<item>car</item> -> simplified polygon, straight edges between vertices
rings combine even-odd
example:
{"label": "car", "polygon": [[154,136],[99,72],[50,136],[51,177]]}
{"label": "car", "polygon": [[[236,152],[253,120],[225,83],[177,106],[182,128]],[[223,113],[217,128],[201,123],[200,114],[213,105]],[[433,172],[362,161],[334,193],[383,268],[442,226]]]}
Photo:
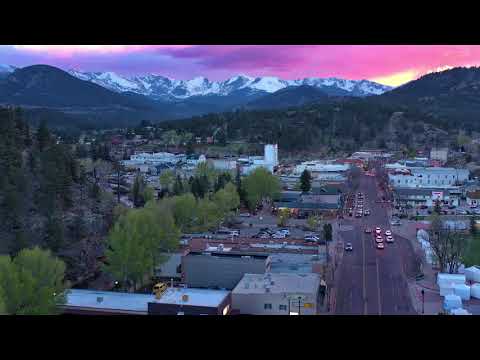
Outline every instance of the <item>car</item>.
{"label": "car", "polygon": [[258,237],[261,239],[269,239],[270,237],[270,235],[266,234],[262,234]]}
{"label": "car", "polygon": [[376,246],[377,249],[384,249],[384,244],[382,243],[377,243]]}
{"label": "car", "polygon": [[389,236],[393,235],[392,234],[390,230],[386,230],[385,233],[385,235]]}
{"label": "car", "polygon": [[386,238],[386,242],[389,243],[393,243],[394,241],[392,236],[387,236]]}
{"label": "car", "polygon": [[365,216],[369,216],[370,214],[370,210],[366,209],[368,210],[364,210],[364,214]]}
{"label": "car", "polygon": [[391,220],[390,224],[393,226],[397,226],[401,225],[401,224],[400,220]]}
{"label": "car", "polygon": [[372,233],[372,229],[367,227],[365,229],[365,233]]}
{"label": "car", "polygon": [[356,217],[358,218],[362,216],[362,213],[361,212],[357,212],[355,216]]}
{"label": "car", "polygon": [[283,233],[287,236],[291,236],[289,235],[291,234],[289,229],[283,228],[281,229],[280,229],[277,231]]}
{"label": "car", "polygon": [[349,214],[350,217],[354,214],[350,211]]}
{"label": "car", "polygon": [[306,236],[304,237],[304,241],[309,242],[313,242],[317,243],[319,240],[320,239],[316,236],[312,236],[314,235],[310,236]]}
{"label": "car", "polygon": [[472,208],[477,208],[477,204],[472,204],[471,203],[470,208],[474,209]]}
{"label": "car", "polygon": [[381,228],[380,227],[376,227],[375,229],[375,233],[377,234],[381,234]]}
{"label": "car", "polygon": [[249,217],[252,215],[249,213],[240,213],[240,215],[238,216],[243,217]]}
{"label": "car", "polygon": [[448,209],[454,209],[457,207],[454,205],[450,205],[449,204]]}
{"label": "car", "polygon": [[286,237],[285,233],[281,232],[277,232],[273,234],[272,237],[272,238],[277,239],[282,239],[286,238]]}
{"label": "car", "polygon": [[375,241],[378,243],[383,242],[383,238],[380,236],[376,236]]}
{"label": "car", "polygon": [[353,251],[353,247],[351,243],[347,243],[345,246],[345,251]]}

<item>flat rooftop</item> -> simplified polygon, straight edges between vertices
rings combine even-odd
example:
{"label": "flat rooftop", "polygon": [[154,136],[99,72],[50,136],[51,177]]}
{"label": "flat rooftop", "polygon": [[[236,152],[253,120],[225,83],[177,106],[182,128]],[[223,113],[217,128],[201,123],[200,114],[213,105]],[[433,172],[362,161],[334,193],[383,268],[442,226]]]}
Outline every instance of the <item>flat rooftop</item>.
{"label": "flat rooftop", "polygon": [[71,289],[67,295],[67,300],[65,306],[73,308],[80,308],[102,310],[111,310],[131,312],[142,314],[148,314],[148,303],[153,301],[154,296],[150,294],[127,293],[119,292],[76,289]]}
{"label": "flat rooftop", "polygon": [[235,294],[263,294],[267,293],[280,294],[292,293],[297,294],[317,294],[320,284],[320,277],[318,274],[306,273],[268,273],[266,274],[245,274],[232,292]]}
{"label": "flat rooftop", "polygon": [[126,312],[138,314],[148,314],[148,303],[172,304],[213,307],[217,306],[229,295],[229,291],[191,288],[168,288],[163,294],[160,299],[156,299],[154,294],[146,294],[104,291],[76,289],[71,289],[67,295],[66,307],[75,308],[98,310]]}
{"label": "flat rooftop", "polygon": [[225,290],[212,290],[208,289],[186,288],[168,288],[163,294],[160,299],[155,299],[154,296],[151,302],[155,303],[164,304],[188,305],[210,307],[218,307],[223,302],[230,292]]}

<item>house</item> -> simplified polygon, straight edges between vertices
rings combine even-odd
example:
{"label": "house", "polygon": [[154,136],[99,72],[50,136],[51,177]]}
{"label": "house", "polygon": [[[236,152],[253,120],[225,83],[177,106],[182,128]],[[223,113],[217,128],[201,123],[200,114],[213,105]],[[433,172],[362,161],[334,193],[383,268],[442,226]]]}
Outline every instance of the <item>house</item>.
{"label": "house", "polygon": [[182,258],[182,273],[183,283],[190,287],[201,288],[226,289],[229,290],[233,289],[241,279],[245,273],[256,273],[263,274],[268,268],[270,259],[268,254],[229,251],[222,244],[221,251],[200,251],[202,252],[191,251]]}
{"label": "house", "polygon": [[230,313],[231,305],[230,291],[184,288],[168,288],[159,296],[147,294],[73,289],[69,290],[66,296],[66,303],[61,306],[64,313],[82,315],[226,315]]}
{"label": "house", "polygon": [[240,314],[261,315],[316,315],[321,298],[321,279],[318,274],[306,273],[269,273],[267,274],[245,274],[241,280],[232,292],[232,308],[239,311]]}
{"label": "house", "polygon": [[475,207],[479,205],[480,205],[480,190],[475,190],[477,191],[473,191],[467,192],[466,197],[467,205],[470,206]]}

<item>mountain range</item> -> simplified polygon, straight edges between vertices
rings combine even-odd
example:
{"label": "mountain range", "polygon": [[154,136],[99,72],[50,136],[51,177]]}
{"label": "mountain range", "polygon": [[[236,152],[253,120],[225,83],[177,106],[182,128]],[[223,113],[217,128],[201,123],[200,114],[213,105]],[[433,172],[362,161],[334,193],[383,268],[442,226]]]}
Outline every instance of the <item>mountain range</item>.
{"label": "mountain range", "polygon": [[242,110],[271,110],[294,107],[315,103],[326,104],[333,102],[338,104],[356,100],[368,103],[373,109],[383,104],[400,109],[414,109],[444,121],[453,121],[469,128],[475,122],[480,111],[480,68],[456,68],[436,73],[429,74],[394,89],[383,85],[363,80],[358,81],[333,78],[308,78],[296,80],[284,80],[274,77],[262,77],[256,78],[240,75],[218,82],[201,77],[190,80],[175,80],[157,75],[150,75],[126,78],[112,72],[96,73],[85,73],[72,70],[66,71],[47,65],[34,65],[22,68],[2,65],[0,69],[0,104],[20,106],[30,111],[29,119],[55,118],[62,122],[62,114],[70,116],[63,123],[69,124],[74,116],[78,124],[87,119],[96,126],[122,126],[138,123],[142,120],[158,121],[182,119],[205,114]]}

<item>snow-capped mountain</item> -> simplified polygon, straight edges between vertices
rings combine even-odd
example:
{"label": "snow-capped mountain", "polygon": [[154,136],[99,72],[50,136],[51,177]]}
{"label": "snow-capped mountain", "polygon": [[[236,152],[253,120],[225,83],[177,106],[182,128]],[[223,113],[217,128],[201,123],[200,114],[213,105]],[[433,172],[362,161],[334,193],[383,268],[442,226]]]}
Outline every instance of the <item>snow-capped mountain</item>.
{"label": "snow-capped mountain", "polygon": [[155,99],[172,100],[180,100],[195,96],[214,95],[227,96],[239,90],[247,90],[256,93],[261,92],[272,93],[290,86],[299,86],[306,85],[320,88],[331,95],[369,96],[381,94],[392,89],[391,87],[366,80],[349,80],[334,78],[308,78],[292,80],[285,80],[275,77],[259,77],[255,78],[244,75],[235,76],[224,81],[211,81],[204,77],[196,77],[190,80],[174,80],[163,76],[151,74],[143,76],[127,77],[110,72],[82,72],[75,70],[68,70],[70,74],[80,79],[92,82],[117,92],[132,92],[148,96]]}

